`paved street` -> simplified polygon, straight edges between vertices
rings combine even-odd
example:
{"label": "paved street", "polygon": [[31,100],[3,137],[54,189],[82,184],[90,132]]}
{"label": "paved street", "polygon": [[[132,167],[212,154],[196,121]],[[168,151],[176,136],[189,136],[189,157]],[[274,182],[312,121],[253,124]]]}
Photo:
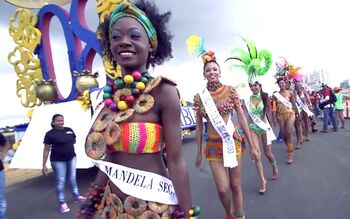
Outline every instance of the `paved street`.
{"label": "paved street", "polygon": [[[284,164],[287,157],[286,146],[283,144],[274,144],[273,149],[279,165],[280,177],[277,181],[271,181],[271,168],[264,156],[263,159],[265,171],[268,181],[266,194],[262,196],[258,194],[258,182],[257,173],[254,165],[250,160],[248,153],[244,155],[242,177],[245,208],[247,212],[247,219],[292,219],[296,218],[305,219],[320,219],[327,218],[348,219],[350,214],[350,164],[349,160],[350,154],[350,128],[336,132],[332,132],[325,134],[319,133],[311,134],[311,141],[303,144],[301,150],[295,152],[295,160],[292,166]],[[75,218],[75,213],[78,208],[78,204],[68,203],[72,211],[63,215],[57,211],[54,185],[55,183],[53,173],[46,177],[42,176],[12,185],[7,188],[8,212],[9,219],[38,219]],[[193,166],[196,152],[195,138],[193,134],[184,138],[184,153],[189,169],[194,202],[202,206],[201,218],[206,219],[224,218],[224,213],[218,198],[213,179],[207,161],[204,161],[202,169],[197,169]],[[92,170],[78,170],[78,181],[81,192],[85,192],[89,185],[94,179],[96,171]],[[66,195],[70,198],[68,189]]]}

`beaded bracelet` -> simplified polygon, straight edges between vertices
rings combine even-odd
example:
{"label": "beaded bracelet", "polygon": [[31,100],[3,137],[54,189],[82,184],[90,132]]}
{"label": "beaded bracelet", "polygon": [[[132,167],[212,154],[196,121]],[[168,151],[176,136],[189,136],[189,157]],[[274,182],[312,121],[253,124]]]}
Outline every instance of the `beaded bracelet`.
{"label": "beaded bracelet", "polygon": [[93,217],[97,210],[97,208],[101,203],[105,187],[103,186],[98,185],[94,183],[92,183],[90,187],[86,196],[87,198],[81,206],[77,214],[77,217],[80,218],[88,219],[93,218]]}
{"label": "beaded bracelet", "polygon": [[[188,212],[190,216],[189,218],[195,218],[200,215],[200,206],[198,205],[194,205],[193,207],[189,209],[189,212]],[[185,217],[185,211],[184,211],[177,209],[176,209],[174,213],[174,217],[177,219],[187,219],[187,217]]]}

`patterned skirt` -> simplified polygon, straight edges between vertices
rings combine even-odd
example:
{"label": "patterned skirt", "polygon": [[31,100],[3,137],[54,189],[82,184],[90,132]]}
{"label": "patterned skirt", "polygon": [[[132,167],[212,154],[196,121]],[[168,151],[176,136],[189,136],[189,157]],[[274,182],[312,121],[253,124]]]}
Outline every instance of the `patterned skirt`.
{"label": "patterned skirt", "polygon": [[[219,136],[215,130],[211,131],[208,131],[208,138],[206,142],[205,155],[207,160],[222,161],[223,159],[223,145],[221,137]],[[243,133],[241,129],[236,128],[236,130],[233,135],[234,140],[236,148],[236,156],[239,157],[241,156],[242,150],[244,143],[244,137]]]}

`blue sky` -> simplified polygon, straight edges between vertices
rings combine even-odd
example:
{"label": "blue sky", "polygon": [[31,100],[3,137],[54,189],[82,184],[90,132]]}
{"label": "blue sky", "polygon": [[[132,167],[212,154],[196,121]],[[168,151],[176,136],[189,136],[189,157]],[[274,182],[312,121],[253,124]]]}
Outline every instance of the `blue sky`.
{"label": "blue sky", "polygon": [[[267,49],[271,51],[275,60],[280,56],[286,57],[291,63],[302,67],[302,73],[306,74],[314,70],[325,69],[330,75],[330,86],[338,85],[340,81],[350,77],[346,67],[348,60],[350,48],[350,33],[346,30],[349,26],[350,14],[347,10],[350,3],[342,0],[327,1],[323,0],[283,0],[225,0],[213,1],[193,0],[189,1],[181,0],[174,1],[170,0],[155,0],[161,11],[171,10],[172,14],[170,29],[174,36],[173,45],[173,59],[162,66],[156,68],[154,74],[160,74],[165,75],[176,80],[182,96],[186,99],[191,100],[193,95],[205,84],[202,74],[202,62],[196,57],[188,54],[185,41],[189,35],[196,34],[204,37],[206,41],[206,48],[215,51],[223,73],[222,82],[233,85],[246,81],[248,77],[240,70],[229,71],[228,64],[222,63],[229,55],[230,50],[237,47],[245,47],[239,35],[253,40],[259,49]],[[0,0],[0,26],[2,46],[0,53],[0,87],[2,107],[0,121],[10,118],[25,117],[28,109],[23,108],[15,94],[16,78],[13,68],[7,61],[7,56],[15,47],[7,31],[9,18],[15,13],[15,7]],[[94,0],[90,0],[86,10],[88,15],[87,20],[92,29],[96,28],[97,18],[94,9]],[[61,46],[62,40],[58,30],[52,37],[57,47],[54,51],[54,56],[61,57],[67,57],[65,49]],[[276,89],[273,78],[275,68],[273,64],[269,72],[262,81],[265,89],[270,92]],[[67,71],[68,67],[63,58],[56,61],[55,65],[60,66],[62,71]],[[96,70],[100,67],[97,59]],[[61,85],[60,90],[68,89]]]}

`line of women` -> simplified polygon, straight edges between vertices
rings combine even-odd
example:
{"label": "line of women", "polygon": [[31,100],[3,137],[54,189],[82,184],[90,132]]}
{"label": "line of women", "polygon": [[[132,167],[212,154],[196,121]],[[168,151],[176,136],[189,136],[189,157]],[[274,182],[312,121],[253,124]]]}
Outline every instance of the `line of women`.
{"label": "line of women", "polygon": [[[197,167],[201,164],[202,158],[203,121],[204,117],[208,122],[208,137],[206,141],[205,156],[209,163],[216,185],[218,194],[226,214],[226,218],[245,218],[245,212],[243,206],[243,198],[241,182],[241,158],[243,150],[242,144],[245,140],[250,146],[250,155],[256,166],[259,178],[259,193],[263,195],[266,191],[266,180],[261,159],[260,140],[262,140],[264,153],[271,164],[272,170],[272,179],[276,180],[279,175],[276,159],[271,150],[271,142],[276,139],[270,126],[268,121],[271,121],[271,104],[267,93],[263,92],[258,76],[263,75],[268,71],[271,64],[271,55],[267,50],[257,51],[253,42],[245,39],[248,49],[247,53],[241,50],[237,50],[239,54],[229,58],[242,62],[242,66],[248,75],[248,84],[253,94],[245,101],[246,105],[245,110],[248,115],[248,122],[243,111],[238,93],[232,86],[224,85],[220,82],[221,73],[221,69],[215,58],[214,52],[205,50],[204,41],[201,37],[195,36],[190,36],[187,41],[189,52],[195,52],[202,57],[203,63],[203,75],[207,82],[206,88],[203,92],[209,92],[217,110],[216,114],[211,112],[210,105],[203,94],[197,94],[194,98],[194,104],[197,118],[196,122],[197,126],[196,130],[198,151],[195,163]],[[224,133],[226,132],[233,136],[236,152],[237,166],[233,167],[229,166],[225,160],[231,154],[224,148],[228,146]],[[235,126],[232,133],[229,127],[231,122],[231,114],[237,113],[238,122]],[[216,120],[218,116],[222,117],[227,126],[227,131],[221,133],[223,129]],[[251,63],[262,61],[259,57],[264,57],[265,66],[259,64],[252,67]],[[232,205],[234,209],[232,212]]]}
{"label": "line of women", "polygon": [[[240,48],[233,50],[233,56],[227,59],[241,62],[241,65],[234,65],[242,68],[248,75],[248,84],[252,93],[248,98],[239,97],[237,91],[231,86],[222,84],[220,80],[221,70],[213,51],[206,51],[201,37],[191,36],[187,41],[189,51],[202,57],[203,63],[203,75],[207,82],[206,89],[194,97],[194,103],[196,114],[196,129],[198,150],[195,165],[199,167],[202,160],[203,119],[208,120],[208,136],[204,154],[209,163],[216,185],[218,194],[226,214],[226,218],[244,218],[243,197],[241,183],[241,158],[243,150],[242,145],[245,140],[250,146],[250,155],[256,166],[259,179],[259,193],[263,195],[266,191],[266,180],[262,163],[260,145],[260,139],[264,153],[272,166],[272,179],[276,180],[279,176],[276,158],[271,149],[271,144],[276,138],[270,125],[274,123],[271,113],[271,103],[268,94],[263,91],[259,76],[263,76],[268,71],[271,64],[271,54],[266,50],[257,51],[255,45],[252,41],[243,39],[248,49],[247,53]],[[287,146],[288,155],[286,160],[286,164],[292,164],[294,160],[294,151],[293,128],[295,128],[296,138],[296,149],[300,149],[303,140],[310,141],[308,132],[310,124],[309,119],[312,115],[310,98],[300,82],[301,77],[297,68],[291,65],[284,60],[282,65],[277,65],[276,82],[281,90],[274,93],[273,98],[275,102],[276,119],[279,125],[281,134]],[[225,162],[229,153],[225,147],[229,147],[228,141],[225,136],[226,132],[233,136],[238,164],[233,168]],[[238,123],[233,130],[229,128],[232,113],[237,113]],[[208,91],[217,111],[213,113],[208,100],[204,94]],[[225,130],[217,120],[220,115],[227,126]],[[240,98],[244,100],[245,106],[241,106]],[[289,86],[294,83],[294,90]],[[242,108],[247,112],[245,117]]]}

